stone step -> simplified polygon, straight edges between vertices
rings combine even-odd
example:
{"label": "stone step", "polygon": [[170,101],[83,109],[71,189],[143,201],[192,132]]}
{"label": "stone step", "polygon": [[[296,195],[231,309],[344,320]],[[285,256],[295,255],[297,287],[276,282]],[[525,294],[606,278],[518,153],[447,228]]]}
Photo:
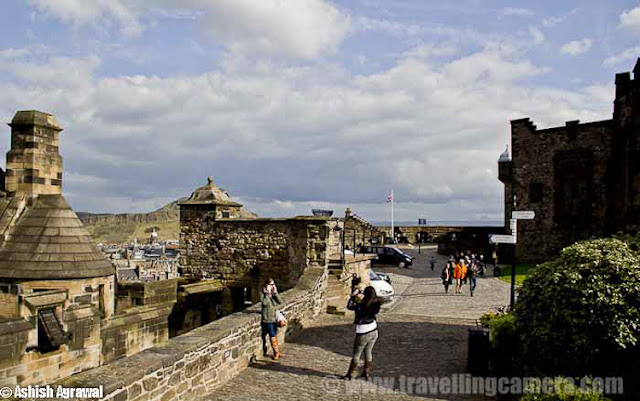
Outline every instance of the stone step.
{"label": "stone step", "polygon": [[327,306],[327,311],[325,311],[329,314],[343,316],[347,315],[346,314],[346,310],[343,308],[338,308],[334,306],[330,305]]}

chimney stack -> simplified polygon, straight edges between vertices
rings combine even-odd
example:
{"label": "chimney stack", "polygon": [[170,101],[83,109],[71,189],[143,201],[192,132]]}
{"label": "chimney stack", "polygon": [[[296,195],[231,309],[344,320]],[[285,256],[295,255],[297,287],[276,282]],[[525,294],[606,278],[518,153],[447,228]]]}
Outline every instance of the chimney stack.
{"label": "chimney stack", "polygon": [[59,154],[58,141],[59,134],[62,130],[55,116],[35,110],[29,111],[18,111],[9,125],[11,129],[11,150],[7,153],[6,166],[6,175],[5,188],[7,192],[23,194],[27,196],[34,196],[42,194],[62,194],[62,158]]}

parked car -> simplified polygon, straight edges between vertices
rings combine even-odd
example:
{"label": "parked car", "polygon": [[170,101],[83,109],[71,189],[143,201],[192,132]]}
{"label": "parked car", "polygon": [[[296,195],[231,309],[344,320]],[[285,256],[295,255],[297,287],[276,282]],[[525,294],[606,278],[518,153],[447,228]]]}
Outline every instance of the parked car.
{"label": "parked car", "polygon": [[370,270],[369,279],[370,277],[370,284],[374,289],[378,298],[381,302],[389,302],[392,300],[395,293],[393,287],[384,279],[378,274],[372,270]]}
{"label": "parked car", "polygon": [[391,278],[385,273],[376,272],[377,275],[385,281],[390,284],[391,284]]}
{"label": "parked car", "polygon": [[398,248],[386,246],[363,246],[361,249],[361,253],[372,253],[377,255],[377,259],[372,261],[373,264],[377,264],[390,265],[388,264],[396,265],[401,268],[407,268],[413,264],[413,258]]}

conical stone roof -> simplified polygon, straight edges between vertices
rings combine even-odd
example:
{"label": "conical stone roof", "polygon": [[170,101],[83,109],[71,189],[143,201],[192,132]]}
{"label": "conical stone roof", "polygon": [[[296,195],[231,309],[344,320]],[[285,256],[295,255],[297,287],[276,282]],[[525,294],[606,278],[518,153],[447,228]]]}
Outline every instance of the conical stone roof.
{"label": "conical stone roof", "polygon": [[[72,279],[108,276],[115,274],[115,269],[96,246],[87,230],[62,195],[41,195],[30,198],[15,197],[8,202],[3,203],[0,227],[4,235],[4,241],[0,247],[0,278],[37,280],[42,279]],[[18,203],[26,201],[32,203],[22,208]]]}
{"label": "conical stone roof", "polygon": [[207,177],[207,184],[196,189],[186,201],[181,202],[181,204],[206,204],[223,205],[240,207],[243,205],[232,201],[228,194],[223,190],[215,185],[212,177]]}

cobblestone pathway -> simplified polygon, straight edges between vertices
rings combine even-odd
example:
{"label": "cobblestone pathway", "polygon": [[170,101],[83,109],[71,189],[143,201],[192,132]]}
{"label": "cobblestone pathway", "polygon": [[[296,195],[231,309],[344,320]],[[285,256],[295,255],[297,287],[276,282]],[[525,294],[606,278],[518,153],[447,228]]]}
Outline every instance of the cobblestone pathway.
{"label": "cobblestone pathway", "polygon": [[[412,270],[389,267],[375,269],[390,274],[394,288],[399,297],[393,302],[385,306],[379,317],[380,337],[374,349],[373,382],[368,383],[362,380],[343,381],[338,378],[345,373],[349,363],[354,334],[351,316],[323,315],[286,344],[283,350],[285,357],[278,362],[259,360],[230,382],[205,397],[206,400],[245,401],[276,399],[291,400],[435,400],[476,401],[488,399],[483,396],[458,395],[428,392],[435,386],[420,378],[416,385],[410,385],[408,377],[441,378],[466,373],[467,333],[470,324],[488,309],[502,306],[508,302],[509,286],[493,278],[480,279],[474,298],[469,296],[467,286],[463,294],[445,293],[438,276],[445,259],[438,256],[438,265],[432,273],[426,261],[435,250],[431,248],[419,254],[412,250],[408,252],[417,257]],[[409,390],[402,393],[398,390]]]}

